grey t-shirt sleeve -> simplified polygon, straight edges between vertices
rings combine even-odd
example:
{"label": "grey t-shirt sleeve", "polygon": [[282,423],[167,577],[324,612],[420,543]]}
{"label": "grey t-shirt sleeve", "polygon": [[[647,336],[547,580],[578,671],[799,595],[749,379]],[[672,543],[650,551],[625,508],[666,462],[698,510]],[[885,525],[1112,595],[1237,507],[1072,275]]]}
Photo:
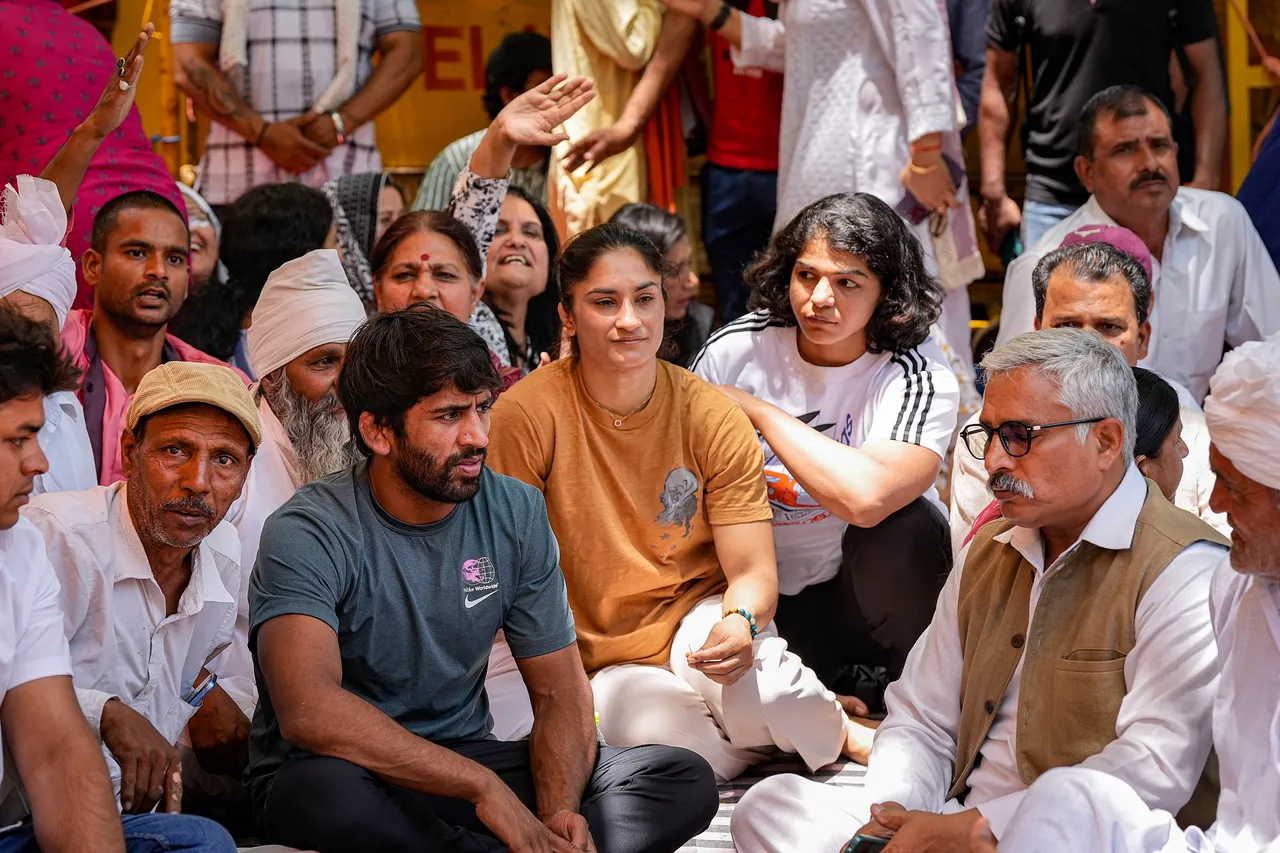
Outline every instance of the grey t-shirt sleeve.
{"label": "grey t-shirt sleeve", "polygon": [[250,647],[255,645],[257,628],[271,619],[285,615],[305,615],[319,619],[338,632],[338,604],[345,597],[347,582],[353,573],[346,559],[347,550],[329,525],[323,523],[304,510],[287,505],[268,518],[262,531],[257,560],[251,579],[249,592],[250,614]]}
{"label": "grey t-shirt sleeve", "polygon": [[528,498],[527,524],[521,526],[529,533],[521,539],[519,578],[516,597],[504,620],[505,637],[515,658],[529,658],[551,653],[569,646],[576,640],[575,626],[567,598],[565,582],[559,563],[559,547],[550,525],[543,496],[527,486]]}

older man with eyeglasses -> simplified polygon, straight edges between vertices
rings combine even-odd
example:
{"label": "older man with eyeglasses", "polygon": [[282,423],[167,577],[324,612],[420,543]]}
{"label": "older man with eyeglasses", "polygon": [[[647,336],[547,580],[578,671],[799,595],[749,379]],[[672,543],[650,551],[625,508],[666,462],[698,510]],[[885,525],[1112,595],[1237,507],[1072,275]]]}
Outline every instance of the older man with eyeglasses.
{"label": "older man with eyeglasses", "polygon": [[1210,750],[1210,714],[1219,666],[1206,602],[1213,569],[1226,552],[1226,540],[1203,521],[1169,503],[1155,484],[1143,479],[1133,460],[1138,395],[1133,373],[1122,352],[1089,331],[1050,328],[1018,337],[995,349],[981,364],[989,379],[980,420],[962,433],[969,451],[981,459],[1004,519],[986,524],[960,554],[940,596],[932,622],[909,655],[902,677],[886,691],[887,718],[878,730],[863,791],[847,791],[791,776],[776,776],[753,787],[735,810],[731,831],[741,853],[839,850],[856,832],[897,838],[892,848],[921,852],[965,850],[976,822],[984,817],[998,839],[1034,779],[1055,767],[1084,767],[1112,775],[1130,785],[1148,807],[1183,813],[1188,820],[1211,819],[1215,792],[1199,782]]}

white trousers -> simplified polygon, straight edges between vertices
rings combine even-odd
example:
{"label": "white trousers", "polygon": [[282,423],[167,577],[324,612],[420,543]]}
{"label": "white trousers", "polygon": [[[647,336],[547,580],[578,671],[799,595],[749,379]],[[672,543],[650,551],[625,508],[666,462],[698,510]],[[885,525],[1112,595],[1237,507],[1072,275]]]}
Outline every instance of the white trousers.
{"label": "white trousers", "polygon": [[646,744],[661,744],[688,748],[707,760],[719,781],[730,780],[777,749],[798,754],[814,770],[838,759],[845,741],[846,716],[833,695],[786,645],[771,624],[759,633],[754,643],[755,664],[738,682],[724,687],[687,665],[686,654],[703,646],[712,628],[723,616],[723,596],[714,596],[699,602],[677,627],[668,666],[626,664],[606,667],[591,679],[603,739],[611,746],[628,747]]}
{"label": "white trousers", "polygon": [[513,741],[523,739],[530,734],[533,723],[533,713],[526,685],[501,630],[497,636],[490,655],[485,685],[493,721],[492,735],[500,741]]}
{"label": "white trousers", "polygon": [[1212,853],[1212,847],[1199,829],[1193,827],[1183,832],[1168,812],[1149,809],[1129,785],[1114,777],[1094,770],[1073,767],[1052,770],[1039,777],[1029,789],[999,841],[1000,853],[1058,853],[1062,851],[1088,851],[1092,853]]}
{"label": "white trousers", "polygon": [[[736,806],[731,819],[731,831],[734,844],[739,853],[837,853],[870,819],[870,806],[882,800],[873,789],[830,786],[795,775],[789,774],[767,778],[751,788]],[[965,810],[965,806],[955,799],[945,802],[939,813],[952,814]]]}

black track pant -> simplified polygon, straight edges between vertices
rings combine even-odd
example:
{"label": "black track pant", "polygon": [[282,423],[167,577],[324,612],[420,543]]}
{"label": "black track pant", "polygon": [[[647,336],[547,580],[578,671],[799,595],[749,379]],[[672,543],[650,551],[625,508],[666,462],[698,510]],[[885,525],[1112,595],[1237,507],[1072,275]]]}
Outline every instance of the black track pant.
{"label": "black track pant", "polygon": [[[505,848],[481,822],[470,802],[421,793],[391,785],[355,764],[331,757],[309,757],[287,761],[275,774],[260,812],[264,841],[328,853],[408,853],[415,850],[430,853],[491,853]],[[586,817],[599,853],[671,853],[709,825],[718,808],[718,795],[712,771],[702,758],[686,750],[658,745],[622,749],[601,746],[595,770],[583,795],[580,811]],[[471,741],[450,746],[455,752],[493,770],[536,815],[536,800],[527,742]]]}
{"label": "black track pant", "polygon": [[781,636],[829,688],[839,693],[860,696],[875,712],[881,709],[884,685],[901,674],[907,655],[932,618],[939,593],[952,564],[949,524],[937,508],[922,496],[872,528],[848,527],[843,538],[843,561],[836,578],[807,587],[797,594],[780,596],[775,621]]}

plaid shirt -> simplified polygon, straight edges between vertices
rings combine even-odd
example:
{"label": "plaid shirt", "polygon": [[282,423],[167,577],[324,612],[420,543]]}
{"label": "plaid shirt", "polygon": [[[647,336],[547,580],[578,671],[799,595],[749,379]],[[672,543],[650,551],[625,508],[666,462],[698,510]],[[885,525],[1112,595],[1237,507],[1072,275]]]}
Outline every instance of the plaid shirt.
{"label": "plaid shirt", "polygon": [[[268,122],[282,121],[306,112],[336,74],[337,42],[334,0],[249,0],[247,31],[248,66],[242,80],[232,80],[239,95]],[[376,147],[373,122],[363,125],[323,161],[308,172],[295,176],[277,166],[261,151],[230,129],[216,122],[211,125],[195,188],[213,205],[229,204],[253,186],[297,180],[317,188],[331,178],[344,174],[381,171],[381,157]],[[356,89],[362,87],[372,72],[372,58],[378,38],[390,32],[419,30],[420,22],[415,0],[363,0]],[[171,0],[171,42],[220,44],[223,9],[221,0]]]}

